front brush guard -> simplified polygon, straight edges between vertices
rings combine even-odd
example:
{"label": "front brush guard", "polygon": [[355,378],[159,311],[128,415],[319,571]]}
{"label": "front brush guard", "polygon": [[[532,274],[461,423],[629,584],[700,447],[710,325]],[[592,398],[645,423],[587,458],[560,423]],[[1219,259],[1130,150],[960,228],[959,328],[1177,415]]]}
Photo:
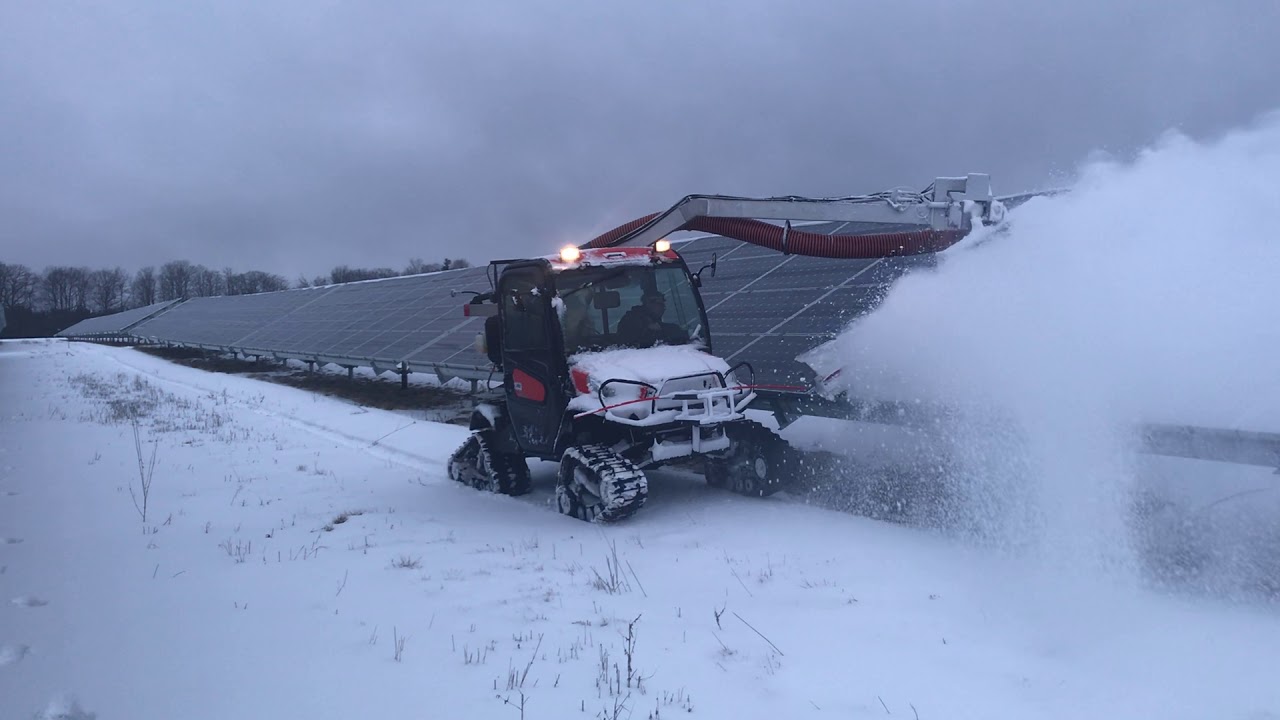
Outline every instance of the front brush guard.
{"label": "front brush guard", "polygon": [[[603,382],[597,390],[597,398],[601,405],[606,420],[632,426],[643,427],[675,422],[690,422],[705,425],[742,420],[746,416],[742,413],[756,397],[755,392],[748,390],[736,403],[733,398],[752,384],[729,386],[724,375],[716,370],[671,378],[664,381],[660,388],[646,382],[620,378],[612,378]],[[610,407],[604,396],[604,389],[612,384],[634,385],[641,388],[641,398]],[[694,391],[675,391],[667,395],[665,391],[669,384],[705,376],[714,376],[720,387]],[[649,402],[649,414],[638,420],[614,412],[621,407],[633,405],[639,402]],[[740,362],[728,371],[731,375],[737,369],[745,367],[754,379],[754,371],[748,363]],[[680,403],[680,407],[659,409],[657,405],[659,401],[674,401]],[[674,416],[666,415],[674,410]]]}

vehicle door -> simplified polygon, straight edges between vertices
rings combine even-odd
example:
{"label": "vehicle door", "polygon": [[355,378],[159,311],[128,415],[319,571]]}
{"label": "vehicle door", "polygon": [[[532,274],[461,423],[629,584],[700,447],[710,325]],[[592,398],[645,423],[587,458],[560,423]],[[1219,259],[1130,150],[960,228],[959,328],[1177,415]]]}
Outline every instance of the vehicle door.
{"label": "vehicle door", "polygon": [[512,430],[523,450],[529,454],[548,455],[553,454],[566,402],[561,380],[564,364],[563,351],[557,348],[560,336],[552,308],[544,269],[538,265],[504,270],[500,283],[504,385]]}

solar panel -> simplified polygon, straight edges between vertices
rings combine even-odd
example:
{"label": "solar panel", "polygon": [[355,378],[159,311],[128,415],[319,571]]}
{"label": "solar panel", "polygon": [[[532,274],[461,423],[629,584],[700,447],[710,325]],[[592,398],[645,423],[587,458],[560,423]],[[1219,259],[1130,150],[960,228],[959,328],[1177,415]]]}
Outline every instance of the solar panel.
{"label": "solar panel", "polygon": [[711,262],[713,255],[723,256],[732,251],[742,249],[743,243],[736,240],[714,236],[702,237],[680,243],[678,249],[691,270],[695,272],[703,265]]}
{"label": "solar panel", "polygon": [[[835,336],[853,320],[876,307],[895,280],[914,269],[932,266],[936,257],[929,255],[881,259],[833,259],[781,254],[762,247],[723,238],[712,237],[674,244],[695,271],[695,261],[709,263],[712,251],[718,254],[716,275],[703,274],[702,294],[710,325],[714,352],[732,364],[744,360],[753,366],[758,383],[808,385],[813,382],[812,371],[794,359]],[[846,233],[892,231],[900,227],[875,223],[840,223],[804,226],[806,232]]]}
{"label": "solar panel", "polygon": [[775,334],[761,337],[732,353],[726,358],[731,365],[741,361],[749,362],[756,373],[755,378],[758,383],[788,385],[807,386],[813,382],[812,371],[795,358],[819,345],[825,340],[817,336],[791,336]]}
{"label": "solar panel", "polygon": [[461,309],[469,296],[452,291],[488,291],[487,268],[468,268],[452,271],[254,295],[193,299],[176,308],[173,316],[158,317],[137,326],[131,334],[145,339],[258,354],[396,371],[402,362],[412,371],[436,372],[451,377],[482,379],[489,376],[489,361],[471,348],[478,321],[463,317]]}
{"label": "solar panel", "polygon": [[791,263],[762,278],[750,287],[753,291],[781,291],[788,292],[797,290],[820,291],[836,286],[846,281],[852,273],[857,272],[858,268],[847,263],[837,264],[828,262],[825,266],[808,269],[800,267],[798,263]]}
{"label": "solar panel", "polygon": [[170,300],[108,315],[86,319],[58,333],[58,337],[104,337],[124,335],[133,326],[175,305],[178,301]]}
{"label": "solar panel", "polygon": [[709,305],[708,319],[711,325],[713,339],[725,334],[741,334],[756,335],[800,311],[810,302],[818,300],[819,290],[771,291],[744,290],[730,295],[715,305]]}
{"label": "solar panel", "polygon": [[474,341],[475,335],[483,330],[483,322],[480,318],[462,319],[451,331],[440,335],[428,345],[419,349],[407,358],[409,366],[433,372],[437,367],[455,374],[464,369],[470,369],[488,378],[490,362],[488,358],[475,350]]}
{"label": "solar panel", "polygon": [[784,325],[780,332],[791,335],[797,334],[830,337],[858,317],[865,314],[879,304],[887,290],[887,286],[883,284],[860,284],[837,289],[827,297],[807,307],[799,314]]}
{"label": "solar panel", "polygon": [[770,255],[742,258],[729,257],[718,262],[715,275],[703,274],[704,287],[707,292],[725,291],[732,292],[749,286],[772,273],[784,262],[795,257],[788,258],[775,253]]}
{"label": "solar panel", "polygon": [[466,289],[480,291],[488,289],[484,268],[469,268],[461,270],[333,286],[323,297],[269,323],[243,339],[244,346],[280,352],[374,360],[386,365],[405,361],[418,349],[451,330],[463,320],[460,310],[467,296],[451,297],[451,291]]}
{"label": "solar panel", "polygon": [[263,325],[321,296],[327,288],[315,289],[304,289],[248,295],[196,298],[188,300],[169,311],[142,323],[132,330],[131,334],[144,338],[206,347],[233,348],[243,347],[241,340]]}

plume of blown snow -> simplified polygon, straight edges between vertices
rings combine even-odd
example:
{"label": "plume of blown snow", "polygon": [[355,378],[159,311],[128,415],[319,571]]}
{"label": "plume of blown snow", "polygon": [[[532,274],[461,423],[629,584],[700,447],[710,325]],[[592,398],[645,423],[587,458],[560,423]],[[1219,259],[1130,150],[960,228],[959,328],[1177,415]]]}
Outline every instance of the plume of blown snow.
{"label": "plume of blown snow", "polygon": [[1070,193],[1033,199],[1014,211],[999,229],[984,228],[945,254],[937,269],[902,278],[877,309],[805,359],[820,370],[843,367],[839,387],[854,396],[943,403],[961,409],[946,428],[954,459],[958,515],[971,527],[1009,547],[1028,550],[1056,571],[1069,568],[1129,577],[1135,568],[1135,527],[1131,513],[1136,463],[1132,428],[1142,422],[1171,422],[1280,432],[1280,228],[1280,113],[1206,143],[1171,132],[1130,162],[1092,162],[1083,167]]}

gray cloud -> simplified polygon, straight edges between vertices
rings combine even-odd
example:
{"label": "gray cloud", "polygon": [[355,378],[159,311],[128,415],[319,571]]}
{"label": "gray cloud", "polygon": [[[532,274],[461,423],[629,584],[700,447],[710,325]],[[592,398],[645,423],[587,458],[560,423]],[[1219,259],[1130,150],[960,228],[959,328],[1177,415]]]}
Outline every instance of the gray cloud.
{"label": "gray cloud", "polygon": [[0,15],[0,261],[138,266],[182,257],[208,265],[315,275],[337,264],[402,266],[409,257],[465,256],[473,261],[552,250],[696,192],[832,195],[927,183],[936,174],[991,171],[1001,192],[1060,182],[1079,160],[1098,149],[1125,155],[1172,127],[1197,136],[1219,133],[1280,105],[1279,54],[1268,34],[1280,24],[1280,6],[1271,1],[1038,3],[972,0],[642,3],[505,1],[458,3],[171,2],[139,0],[131,4],[6,3]]}

